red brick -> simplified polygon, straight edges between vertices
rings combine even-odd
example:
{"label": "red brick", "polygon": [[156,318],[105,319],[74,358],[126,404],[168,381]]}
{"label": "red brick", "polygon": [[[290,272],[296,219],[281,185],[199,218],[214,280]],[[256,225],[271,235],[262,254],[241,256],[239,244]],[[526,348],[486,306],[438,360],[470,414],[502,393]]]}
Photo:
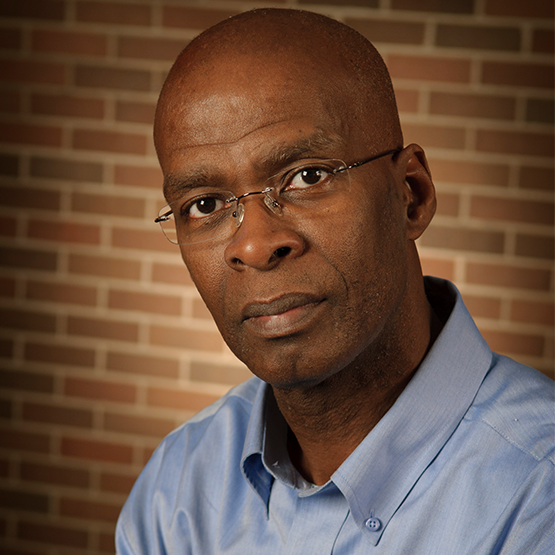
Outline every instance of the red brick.
{"label": "red brick", "polygon": [[126,475],[126,474],[102,472],[100,476],[100,490],[103,491],[115,493],[129,494],[138,476],[137,474]]}
{"label": "red brick", "polygon": [[163,176],[159,167],[143,167],[120,165],[116,165],[115,170],[115,183],[125,185],[137,186],[155,188],[162,190]]}
{"label": "red brick", "polygon": [[529,98],[526,103],[526,120],[530,122],[536,122],[540,123],[553,124],[555,120],[555,105],[554,100],[548,99]]}
{"label": "red brick", "polygon": [[107,39],[105,35],[89,33],[47,30],[43,29],[33,30],[32,37],[32,50],[40,52],[75,54],[82,56],[105,56],[107,52]]}
{"label": "red brick", "polygon": [[[10,420],[14,417],[13,404],[11,400],[0,399],[0,419]],[[5,463],[0,463],[0,475],[3,475],[4,470],[3,465]]]}
{"label": "red brick", "polygon": [[89,98],[66,95],[33,94],[31,101],[31,109],[33,113],[39,114],[63,116],[74,118],[83,118],[102,119],[104,116],[104,101],[100,99]]}
{"label": "red brick", "polygon": [[11,358],[13,355],[13,343],[12,339],[0,338],[0,357]]}
{"label": "red brick", "polygon": [[192,361],[190,368],[190,376],[191,380],[202,382],[221,383],[236,385],[252,377],[252,373],[244,366],[218,365]]}
{"label": "red brick", "polygon": [[501,314],[501,301],[498,299],[486,297],[470,295],[464,295],[464,302],[472,316],[476,318],[482,318],[499,319]]}
{"label": "red brick", "polygon": [[19,0],[17,1],[5,1],[0,4],[0,16],[6,17],[51,20],[63,20],[65,16],[65,0]]}
{"label": "red brick", "polygon": [[393,55],[389,55],[386,60],[392,78],[397,79],[415,79],[421,81],[438,81],[462,83],[467,83],[470,79],[470,61],[463,59],[411,56]]}
{"label": "red brick", "polygon": [[145,135],[107,131],[78,129],[73,132],[73,148],[80,150],[88,150],[114,152],[126,154],[132,154],[145,155],[147,148],[147,141]]}
{"label": "red brick", "polygon": [[212,320],[212,316],[205,304],[201,299],[193,299],[193,308],[192,313],[194,318],[208,319]]}
{"label": "red brick", "polygon": [[364,19],[346,18],[345,23],[355,29],[373,43],[378,43],[421,44],[423,43],[425,25],[421,23],[384,19]]}
{"label": "red brick", "polygon": [[504,16],[524,18],[534,17],[541,18],[553,18],[554,14],[553,3],[545,0],[528,0],[525,2],[518,0],[486,0],[485,13],[489,15]]}
{"label": "red brick", "polygon": [[473,49],[488,50],[520,51],[521,37],[520,30],[515,27],[479,26],[439,24],[436,29],[436,45],[447,47],[468,48]]}
{"label": "red brick", "polygon": [[163,6],[162,18],[163,25],[170,27],[179,27],[203,30],[237,13],[236,11],[204,9],[200,8],[176,6]]}
{"label": "red brick", "polygon": [[106,89],[126,90],[148,92],[151,87],[151,75],[149,71],[136,69],[127,69],[123,67],[83,66],[77,66],[75,69],[75,85],[82,87],[88,87]]}
{"label": "red brick", "polygon": [[181,315],[181,298],[177,296],[163,295],[121,290],[110,290],[109,293],[108,307],[116,309],[138,311],[162,314],[177,315]]}
{"label": "red brick", "polygon": [[118,42],[118,55],[123,58],[132,58],[145,59],[174,61],[187,44],[188,41],[174,39],[141,37],[125,36],[121,36]]}
{"label": "red brick", "polygon": [[121,510],[121,505],[86,500],[74,499],[62,497],[60,501],[60,515],[67,516],[73,518],[80,518],[89,521],[107,521],[115,524]]}
{"label": "red brick", "polygon": [[546,291],[550,290],[550,272],[547,270],[514,266],[502,264],[492,264],[469,262],[467,266],[466,278],[469,283],[474,283],[493,286]]}
{"label": "red brick", "polygon": [[489,330],[480,330],[483,336],[490,346],[493,351],[503,353],[517,354],[541,357],[543,354],[545,341],[543,337],[539,336],[520,334],[503,331]]}
{"label": "red brick", "polygon": [[65,386],[64,391],[66,395],[71,396],[115,402],[126,403],[134,403],[136,399],[136,387],[122,383],[73,378],[68,377],[65,381]]}
{"label": "red brick", "polygon": [[187,269],[184,264],[178,265],[174,265],[154,263],[152,267],[152,280],[156,282],[167,283],[188,286],[193,286],[193,282]]}
{"label": "red brick", "polygon": [[102,532],[98,534],[98,550],[104,553],[113,554],[115,541],[114,537],[114,533],[102,533]]}
{"label": "red brick", "polygon": [[40,251],[31,249],[0,247],[0,266],[33,269],[47,271],[55,271],[57,267],[57,253],[48,251]]}
{"label": "red brick", "polygon": [[14,279],[1,277],[0,280],[0,296],[4,297],[13,298],[15,295],[15,289],[16,283]]}
{"label": "red brick", "polygon": [[151,22],[151,6],[139,3],[132,4],[126,3],[111,2],[79,1],[76,6],[76,17],[78,21],[113,24],[120,25],[131,25],[148,26]]}
{"label": "red brick", "polygon": [[20,468],[20,475],[22,480],[32,482],[38,482],[63,486],[82,488],[88,489],[90,482],[90,475],[88,470],[50,464],[38,464],[26,462],[22,462]]}
{"label": "red brick", "polygon": [[20,49],[21,45],[21,29],[4,27],[0,27],[0,48],[5,49],[16,50]]}
{"label": "red brick", "polygon": [[154,121],[155,107],[156,107],[155,103],[134,102],[128,101],[118,101],[116,105],[116,120],[137,123],[142,123],[152,125]]}
{"label": "red brick", "polygon": [[23,540],[37,542],[41,544],[56,545],[85,549],[88,544],[88,535],[87,531],[78,529],[58,526],[51,524],[41,524],[22,521],[18,521],[17,526],[17,537]]}
{"label": "red brick", "polygon": [[554,77],[553,66],[546,64],[514,63],[507,62],[483,62],[482,71],[482,82],[487,84],[504,85],[522,87],[554,88]]}
{"label": "red brick", "polygon": [[24,60],[0,60],[0,74],[4,81],[10,81],[22,83],[32,83],[54,85],[64,85],[66,80],[66,67],[62,64]]}
{"label": "red brick", "polygon": [[525,234],[517,234],[515,253],[519,256],[552,260],[554,258],[555,246],[553,236],[545,236]]}
{"label": "red brick", "polygon": [[66,426],[72,426],[82,428],[92,428],[93,422],[93,415],[91,410],[78,409],[65,406],[53,405],[47,405],[35,403],[25,402],[22,408],[22,416],[23,420],[36,422],[46,424],[52,424]]}
{"label": "red brick", "polygon": [[72,273],[123,279],[139,280],[141,272],[141,264],[137,261],[119,258],[70,254],[69,261],[69,272]]}
{"label": "red brick", "polygon": [[534,29],[533,36],[532,51],[540,53],[553,53],[555,49],[555,32],[551,29]]}
{"label": "red brick", "polygon": [[0,174],[3,175],[16,177],[19,173],[19,158],[17,155],[7,154],[0,154]]}
{"label": "red brick", "polygon": [[528,167],[526,166],[521,168],[519,179],[519,187],[522,189],[530,189],[547,190],[551,191],[554,189],[555,181],[555,177],[553,168],[537,167]]}
{"label": "red brick", "polygon": [[53,393],[54,389],[54,381],[53,376],[46,374],[42,374],[19,369],[17,370],[0,370],[0,381],[1,387],[5,389],[27,391],[39,393]]}
{"label": "red brick", "polygon": [[82,459],[87,459],[93,461],[101,461],[125,464],[131,464],[132,460],[133,450],[131,446],[101,441],[77,439],[78,438],[62,437],[61,449],[62,455]]}
{"label": "red brick", "polygon": [[17,230],[17,222],[15,218],[4,217],[0,217],[0,235],[6,237],[15,237]]}
{"label": "red brick", "polygon": [[13,113],[19,113],[21,110],[21,99],[19,91],[6,90],[4,91],[0,91],[0,112]]}
{"label": "red brick", "polygon": [[477,130],[476,147],[478,151],[528,155],[533,156],[542,156],[552,158],[555,145],[553,138],[553,134],[526,132],[516,132],[492,130],[488,129]]}
{"label": "red brick", "polygon": [[463,149],[465,144],[465,130],[462,128],[435,126],[420,124],[403,124],[403,132],[406,143],[416,142],[425,147],[432,147],[456,149]]}
{"label": "red brick", "polygon": [[150,344],[187,349],[220,352],[222,348],[222,340],[219,334],[214,332],[193,330],[175,327],[152,325],[150,332]]}
{"label": "red brick", "polygon": [[472,14],[474,10],[474,0],[392,0],[392,8],[400,10],[420,11],[429,12],[451,13]]}
{"label": "red brick", "polygon": [[439,192],[436,194],[437,202],[437,209],[436,213],[439,215],[452,216],[459,216],[460,196],[457,194],[451,194]]}
{"label": "red brick", "polygon": [[152,231],[148,231],[136,229],[124,228],[113,228],[112,233],[112,246],[128,249],[135,249],[148,250],[156,252],[168,252],[175,253],[179,252],[178,247],[167,240],[159,226],[153,223]]}
{"label": "red brick", "polygon": [[126,434],[134,434],[144,436],[152,436],[162,438],[175,428],[175,420],[125,414],[108,413],[104,414],[104,429],[113,432],[118,432]]}
{"label": "red brick", "polygon": [[55,147],[61,147],[62,136],[62,132],[61,128],[57,127],[27,124],[4,123],[0,123],[0,142],[11,144],[24,144]]}
{"label": "red brick", "polygon": [[418,91],[398,88],[396,88],[395,93],[397,105],[399,112],[409,112],[414,113],[418,112],[419,106],[419,100],[420,96]]}
{"label": "red brick", "polygon": [[425,232],[420,241],[423,246],[456,250],[490,253],[503,253],[504,247],[504,233],[493,231],[458,227],[454,228],[433,225]]}
{"label": "red brick", "polygon": [[471,200],[470,216],[490,220],[502,220],[533,223],[539,224],[552,225],[554,220],[554,206],[552,202],[528,201],[521,199],[513,199],[496,197],[474,196]]}
{"label": "red brick", "polygon": [[107,355],[107,368],[111,370],[142,375],[149,375],[168,378],[177,378],[179,374],[179,364],[177,360],[173,359],[162,358],[139,354],[133,354],[114,352],[109,351]]}
{"label": "red brick", "polygon": [[59,222],[39,220],[31,220],[28,224],[27,236],[33,238],[52,241],[72,243],[100,244],[100,230],[99,226],[95,225],[80,224],[71,222]]}
{"label": "red brick", "polygon": [[71,316],[68,319],[67,327],[69,335],[78,335],[116,340],[136,342],[138,339],[138,324],[134,323],[118,321],[111,319],[90,318]]}
{"label": "red brick", "polygon": [[0,327],[29,331],[34,331],[54,333],[56,329],[56,316],[42,312],[36,312],[27,310],[11,309],[5,308],[0,310]]}
{"label": "red brick", "polygon": [[179,410],[198,411],[215,402],[218,398],[217,396],[209,395],[187,391],[178,391],[174,389],[153,388],[149,388],[148,393],[148,404],[154,406],[177,409]]}
{"label": "red brick", "polygon": [[31,160],[30,171],[32,176],[66,180],[74,180],[78,182],[93,182],[98,183],[102,181],[102,175],[103,169],[101,164],[92,162],[79,161],[74,159],[54,158],[33,157]]}
{"label": "red brick", "polygon": [[513,97],[508,97],[488,95],[468,94],[462,94],[442,92],[431,92],[430,99],[430,113],[436,114],[458,116],[467,118],[469,117],[512,120],[515,116],[516,104],[516,99]]}
{"label": "red brick", "polygon": [[26,296],[27,299],[50,301],[60,303],[66,303],[91,306],[96,306],[96,288],[83,286],[73,285],[69,283],[60,282],[54,283],[34,281],[30,281],[27,285]]}
{"label": "red brick", "polygon": [[95,351],[91,349],[82,348],[51,344],[43,344],[30,342],[25,345],[24,353],[25,359],[29,361],[51,363],[49,364],[93,367],[95,363]]}
{"label": "red brick", "polygon": [[24,451],[47,454],[50,450],[50,437],[42,434],[24,432],[9,430],[0,430],[0,443],[2,449],[16,451]]}
{"label": "red brick", "polygon": [[28,188],[21,186],[16,187],[2,187],[2,194],[0,200],[0,204],[5,206],[38,209],[58,211],[60,207],[60,193],[56,191]]}
{"label": "red brick", "polygon": [[531,324],[537,324],[549,326],[553,326],[555,322],[554,313],[555,315],[555,305],[552,303],[529,301],[531,300],[520,300],[514,299],[511,304],[511,320],[513,321]]}
{"label": "red brick", "polygon": [[126,196],[117,196],[79,193],[74,193],[72,197],[71,209],[76,212],[90,213],[95,214],[102,214],[120,217],[143,218],[145,210],[145,200],[141,198],[137,198]]}
{"label": "red brick", "polygon": [[49,499],[47,495],[33,493],[11,489],[0,488],[0,507],[10,510],[35,512],[40,513],[47,513],[49,509]]}

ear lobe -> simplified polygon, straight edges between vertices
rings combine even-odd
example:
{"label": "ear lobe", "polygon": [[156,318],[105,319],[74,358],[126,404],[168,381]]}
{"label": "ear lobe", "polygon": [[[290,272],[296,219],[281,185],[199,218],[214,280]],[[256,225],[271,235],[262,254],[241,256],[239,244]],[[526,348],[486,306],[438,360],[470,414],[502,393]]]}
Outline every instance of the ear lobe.
{"label": "ear lobe", "polygon": [[408,158],[405,173],[405,187],[409,187],[405,197],[406,201],[407,233],[407,237],[412,240],[415,240],[422,235],[434,216],[436,208],[436,203],[435,188],[433,184],[424,152],[421,147],[415,144],[411,144],[404,149],[404,153]]}

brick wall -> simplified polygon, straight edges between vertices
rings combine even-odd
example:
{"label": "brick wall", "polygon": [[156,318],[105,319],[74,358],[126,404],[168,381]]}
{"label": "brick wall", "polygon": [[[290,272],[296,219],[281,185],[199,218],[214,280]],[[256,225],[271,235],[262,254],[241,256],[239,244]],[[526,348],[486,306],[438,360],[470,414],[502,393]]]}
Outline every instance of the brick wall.
{"label": "brick wall", "polygon": [[551,0],[316,0],[272,2],[221,0],[100,0],[0,0],[0,175],[0,381],[0,545],[3,553],[48,554],[113,553],[113,525],[134,479],[163,435],[250,374],[227,350],[196,293],[177,252],[152,221],[162,203],[161,182],[151,138],[152,112],[166,72],[180,49],[203,28],[241,10],[263,5],[303,7],[338,17],[372,39],[384,55],[395,82],[407,143],[414,141],[426,146],[439,195],[439,213],[419,245],[426,272],[455,280],[491,347],[550,373],[553,361],[553,66],[553,4]]}

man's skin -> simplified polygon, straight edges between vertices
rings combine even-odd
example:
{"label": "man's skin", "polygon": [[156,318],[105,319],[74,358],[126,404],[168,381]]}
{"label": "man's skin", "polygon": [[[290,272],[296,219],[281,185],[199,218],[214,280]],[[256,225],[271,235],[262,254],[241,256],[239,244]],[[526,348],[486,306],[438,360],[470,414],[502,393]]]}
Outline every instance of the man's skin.
{"label": "man's skin", "polygon": [[[271,385],[279,407],[289,426],[288,450],[293,464],[304,477],[315,484],[324,484],[394,403],[418,367],[441,326],[426,299],[415,241],[429,225],[435,209],[435,193],[422,148],[412,143],[395,156],[389,155],[350,171],[351,193],[321,211],[286,219],[269,212],[258,194],[244,199],[245,215],[242,225],[231,234],[205,243],[181,246],[181,254],[200,293],[230,349],[259,377]],[[169,203],[180,198],[180,187],[209,182],[238,195],[263,189],[265,180],[286,166],[305,159],[338,159],[350,164],[402,146],[402,137],[391,91],[382,78],[385,71],[375,52],[362,45],[358,35],[314,14],[281,10],[252,11],[214,27],[183,53],[172,70],[161,95],[155,123],[155,143],[165,179],[164,192]]]}

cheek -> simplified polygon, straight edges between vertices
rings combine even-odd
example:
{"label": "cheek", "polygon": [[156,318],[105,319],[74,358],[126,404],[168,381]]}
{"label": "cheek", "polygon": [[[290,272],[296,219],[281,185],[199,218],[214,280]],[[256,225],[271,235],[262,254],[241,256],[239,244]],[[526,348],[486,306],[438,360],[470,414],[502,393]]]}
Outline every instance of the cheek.
{"label": "cheek", "polygon": [[[192,280],[219,327],[222,319],[222,313],[225,306],[226,295],[225,276],[225,270],[223,262],[223,255],[217,256],[214,248],[203,246],[181,247],[181,252],[182,258],[190,274]],[[221,259],[222,263],[217,262]]]}

